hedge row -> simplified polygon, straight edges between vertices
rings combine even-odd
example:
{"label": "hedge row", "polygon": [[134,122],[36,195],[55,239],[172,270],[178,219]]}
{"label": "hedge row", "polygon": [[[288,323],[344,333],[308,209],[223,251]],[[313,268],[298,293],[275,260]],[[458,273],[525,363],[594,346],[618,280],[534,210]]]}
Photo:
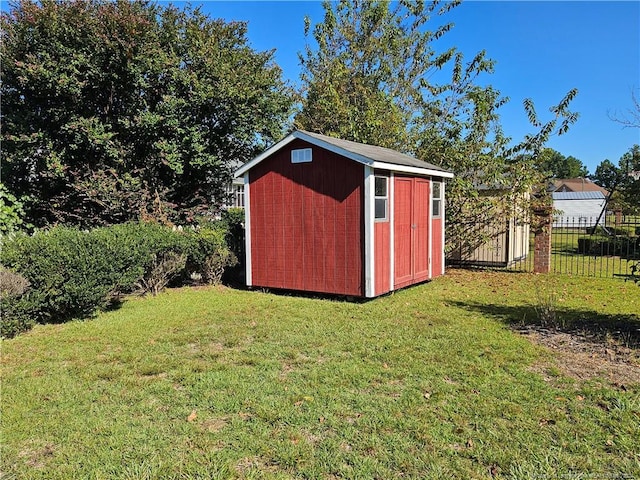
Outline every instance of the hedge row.
{"label": "hedge row", "polygon": [[74,318],[88,317],[120,300],[122,295],[133,293],[157,293],[169,284],[206,283],[218,283],[225,267],[235,264],[235,256],[227,245],[229,226],[225,221],[196,229],[177,230],[153,223],[131,223],[83,231],[74,228],[56,227],[30,236],[23,234],[3,238],[0,256],[1,272],[0,308],[2,312],[0,335],[9,337],[28,329],[35,323],[59,323]]}

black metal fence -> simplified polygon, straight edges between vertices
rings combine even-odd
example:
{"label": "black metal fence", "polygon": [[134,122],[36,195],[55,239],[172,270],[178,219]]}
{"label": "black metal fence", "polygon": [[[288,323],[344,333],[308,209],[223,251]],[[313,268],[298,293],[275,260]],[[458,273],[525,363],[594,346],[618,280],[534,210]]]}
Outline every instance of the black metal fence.
{"label": "black metal fence", "polygon": [[[608,215],[599,219],[584,217],[554,217],[552,228],[551,271],[557,273],[583,276],[600,277],[626,276],[631,273],[631,266],[640,259],[640,216],[625,217]],[[512,228],[499,230],[483,245],[472,251],[465,252],[461,249],[455,249],[448,255],[447,264],[453,266],[495,268],[503,270],[532,272],[534,268],[534,230],[516,231]]]}
{"label": "black metal fence", "polygon": [[551,268],[553,272],[585,276],[600,277],[625,276],[630,274],[632,264],[640,258],[640,216],[626,217],[610,215],[604,216],[600,219],[580,217],[572,218],[563,217],[554,219],[552,234],[552,257]]}

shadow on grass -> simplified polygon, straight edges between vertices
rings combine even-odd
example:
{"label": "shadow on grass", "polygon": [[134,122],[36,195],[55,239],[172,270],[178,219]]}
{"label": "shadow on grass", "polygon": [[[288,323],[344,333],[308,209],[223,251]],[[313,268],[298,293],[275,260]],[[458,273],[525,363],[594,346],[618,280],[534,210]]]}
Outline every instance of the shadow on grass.
{"label": "shadow on grass", "polygon": [[244,290],[267,293],[278,296],[285,297],[294,297],[315,300],[323,300],[345,302],[359,304],[365,304],[382,297],[389,296],[391,291],[373,298],[369,298],[343,294],[337,294],[308,291],[266,287],[247,287],[246,285],[236,286],[228,284],[226,286],[240,290]]}
{"label": "shadow on grass", "polygon": [[630,348],[640,348],[640,316],[632,314],[605,314],[588,309],[568,308],[558,307],[550,304],[542,305],[518,305],[518,306],[487,304],[476,302],[453,301],[448,304],[497,318],[509,325],[515,327],[532,327],[541,328],[590,337],[597,341],[612,339]]}

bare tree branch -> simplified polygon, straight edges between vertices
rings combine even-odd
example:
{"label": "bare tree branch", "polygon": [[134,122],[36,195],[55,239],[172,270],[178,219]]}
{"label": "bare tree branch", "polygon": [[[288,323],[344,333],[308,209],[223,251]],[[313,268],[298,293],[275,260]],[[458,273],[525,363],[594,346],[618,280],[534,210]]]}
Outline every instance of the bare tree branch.
{"label": "bare tree branch", "polygon": [[636,95],[635,91],[632,88],[631,95],[633,106],[632,108],[627,109],[626,113],[620,114],[617,112],[612,113],[608,112],[607,114],[610,120],[623,125],[623,128],[640,128],[640,101]]}

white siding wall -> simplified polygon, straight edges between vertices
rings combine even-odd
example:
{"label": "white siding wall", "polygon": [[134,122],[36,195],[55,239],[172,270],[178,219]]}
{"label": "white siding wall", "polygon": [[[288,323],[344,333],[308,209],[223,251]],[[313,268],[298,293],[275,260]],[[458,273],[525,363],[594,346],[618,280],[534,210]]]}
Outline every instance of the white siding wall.
{"label": "white siding wall", "polygon": [[[585,227],[594,226],[605,204],[605,198],[600,199],[580,199],[554,200],[554,209],[560,211],[554,217],[554,227],[558,227],[565,223],[570,223]],[[604,215],[600,222],[604,224]]]}

